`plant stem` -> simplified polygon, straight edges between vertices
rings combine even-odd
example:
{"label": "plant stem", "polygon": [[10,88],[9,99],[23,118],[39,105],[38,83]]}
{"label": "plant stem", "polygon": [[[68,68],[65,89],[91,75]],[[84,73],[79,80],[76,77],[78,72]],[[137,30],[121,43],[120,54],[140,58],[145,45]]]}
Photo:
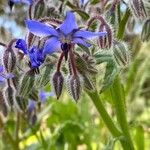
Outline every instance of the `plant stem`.
{"label": "plant stem", "polygon": [[128,127],[127,118],[126,120],[125,105],[125,97],[124,93],[125,94],[123,90],[123,86],[121,85],[119,77],[118,78],[118,75],[114,81],[113,85],[111,87],[111,93],[114,105],[115,105],[116,112],[117,118],[118,121],[124,135],[126,139],[127,143],[126,143],[128,147],[128,150],[134,150],[134,148],[130,135]]}
{"label": "plant stem", "polygon": [[101,115],[102,119],[107,127],[109,131],[110,131],[114,138],[118,138],[120,141],[124,150],[130,150],[127,144],[127,142],[123,137],[122,139],[123,135],[115,125],[111,118],[104,107],[97,91],[89,92],[91,91],[86,91],[89,96],[93,102],[99,113]]}
{"label": "plant stem", "polygon": [[124,34],[126,23],[130,15],[130,11],[131,10],[127,9],[125,14],[119,25],[118,32],[117,33],[117,37],[118,39],[122,39]]}
{"label": "plant stem", "polygon": [[102,103],[102,101],[101,101],[97,91],[92,92],[88,91],[87,92],[87,93],[93,102],[98,111],[107,127],[111,133],[114,137],[120,137],[122,134],[116,127],[113,122],[111,118],[105,109]]}
{"label": "plant stem", "polygon": [[20,115],[18,111],[17,114],[17,119],[16,123],[15,136],[15,140],[16,146],[19,150],[19,136],[20,122]]}

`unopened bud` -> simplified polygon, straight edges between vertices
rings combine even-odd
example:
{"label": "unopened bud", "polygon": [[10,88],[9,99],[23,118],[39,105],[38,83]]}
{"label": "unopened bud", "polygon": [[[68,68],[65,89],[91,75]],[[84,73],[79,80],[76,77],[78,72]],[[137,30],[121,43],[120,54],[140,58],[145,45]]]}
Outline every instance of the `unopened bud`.
{"label": "unopened bud", "polygon": [[121,67],[125,67],[129,64],[130,56],[127,45],[123,42],[121,42],[115,41],[113,48],[113,55],[115,60],[118,66],[119,65]]}
{"label": "unopened bud", "polygon": [[67,80],[67,88],[69,93],[76,102],[77,102],[78,98],[79,99],[81,92],[81,85],[80,80],[78,76],[70,75]]}
{"label": "unopened bud", "polygon": [[21,82],[20,81],[19,95],[22,97],[27,97],[32,89],[34,85],[35,77],[35,75],[33,71],[31,70],[27,72],[24,76]]}
{"label": "unopened bud", "polygon": [[141,39],[143,42],[148,41],[150,40],[150,19],[147,19],[144,24],[142,29],[141,38]]}
{"label": "unopened bud", "polygon": [[3,56],[3,61],[5,68],[7,72],[12,72],[14,69],[16,65],[16,56],[13,50],[10,50],[6,49]]}
{"label": "unopened bud", "polygon": [[110,49],[112,45],[113,37],[113,33],[111,28],[110,25],[109,25],[105,23],[105,24],[100,25],[99,31],[101,32],[105,31],[108,33],[104,36],[99,37],[98,42],[98,46],[102,49]]}
{"label": "unopened bud", "polygon": [[141,0],[130,0],[129,2],[129,6],[134,16],[138,19],[146,19],[147,16],[143,1]]}
{"label": "unopened bud", "polygon": [[5,94],[8,105],[11,107],[14,105],[15,94],[15,90],[12,86],[8,86],[5,91]]}
{"label": "unopened bud", "polygon": [[[35,3],[34,8],[34,18],[36,19],[40,19],[38,18],[45,17],[43,16],[47,13],[45,12],[46,6],[44,0],[39,0]],[[32,5],[32,7],[33,7],[33,6]]]}
{"label": "unopened bud", "polygon": [[62,73],[60,71],[56,71],[53,76],[52,79],[52,83],[54,90],[55,93],[57,97],[58,100],[62,92],[64,80]]}

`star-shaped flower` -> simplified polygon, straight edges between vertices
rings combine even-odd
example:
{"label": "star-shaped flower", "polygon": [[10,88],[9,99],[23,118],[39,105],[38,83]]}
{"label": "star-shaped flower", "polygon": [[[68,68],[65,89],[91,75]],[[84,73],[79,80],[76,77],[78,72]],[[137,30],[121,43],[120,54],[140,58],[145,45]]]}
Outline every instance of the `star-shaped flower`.
{"label": "star-shaped flower", "polygon": [[30,63],[31,66],[30,66],[32,69],[37,68],[44,62],[45,58],[44,54],[43,53],[43,48],[39,49],[34,46],[33,46],[29,49],[28,50],[27,45],[25,41],[26,40],[20,39],[18,39],[16,43],[15,47],[23,51],[23,53],[27,56],[28,56]]}
{"label": "star-shaped flower", "polygon": [[87,40],[92,38],[106,35],[106,32],[93,32],[85,30],[78,28],[74,14],[70,11],[69,10],[66,14],[66,17],[63,23],[57,28],[55,28],[47,24],[42,23],[38,21],[32,20],[28,20],[26,21],[26,25],[30,32],[36,35],[36,36],[45,37],[50,37],[46,42],[45,44],[43,53],[46,54],[51,54],[57,50],[60,49],[65,53],[63,54],[67,54],[71,46],[71,45],[78,44],[82,45],[86,47],[90,47],[91,45]]}

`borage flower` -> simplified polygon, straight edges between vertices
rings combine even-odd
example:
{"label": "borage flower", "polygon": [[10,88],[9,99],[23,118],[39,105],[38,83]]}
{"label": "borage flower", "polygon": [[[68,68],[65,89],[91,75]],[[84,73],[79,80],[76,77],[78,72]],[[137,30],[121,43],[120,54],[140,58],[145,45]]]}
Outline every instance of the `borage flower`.
{"label": "borage flower", "polygon": [[38,96],[42,104],[43,103],[44,103],[48,97],[50,97],[54,96],[54,93],[52,92],[45,92],[44,90],[40,90]]}
{"label": "borage flower", "polygon": [[66,17],[64,21],[59,27],[55,29],[55,28],[49,25],[42,23],[38,21],[28,20],[26,21],[26,25],[31,33],[41,37],[50,37],[46,42],[44,48],[44,54],[51,54],[57,50],[60,49],[62,50],[64,54],[66,59],[67,59],[68,52],[69,52],[73,44],[78,44],[82,45],[86,47],[90,47],[91,45],[87,40],[92,38],[106,35],[106,32],[93,32],[85,30],[78,28],[74,14],[72,12],[68,11],[66,14]]}
{"label": "borage flower", "polygon": [[54,95],[54,93],[52,92],[45,92],[44,90],[40,90],[38,94],[39,100],[41,100],[37,102],[37,101],[29,99],[28,105],[27,108],[27,115],[29,122],[29,124],[34,125],[37,119],[36,112],[36,110],[37,106],[36,108],[37,104],[39,107],[39,104],[44,104],[48,98],[49,97],[55,96]]}
{"label": "borage flower", "polygon": [[75,54],[73,50],[75,44],[78,44],[88,48],[92,45],[87,40],[96,37],[105,36],[107,32],[93,32],[82,29],[77,26],[76,20],[74,14],[69,11],[66,13],[66,17],[64,21],[59,27],[55,28],[47,24],[42,23],[38,21],[28,20],[26,21],[26,25],[31,33],[41,37],[47,37],[48,39],[45,43],[43,51],[44,55],[49,54],[51,54],[61,49],[63,51],[62,52],[58,60],[56,72],[54,74],[52,78],[52,82],[57,99],[59,98],[62,92],[63,84],[63,76],[60,70],[63,57],[67,60],[69,54],[69,61],[68,65],[69,71],[68,82],[67,86],[69,91],[71,92],[71,96],[77,101],[79,99],[81,87],[80,80],[76,66],[74,54]]}
{"label": "borage flower", "polygon": [[15,76],[11,73],[6,73],[8,74],[4,73],[5,71],[3,66],[1,64],[0,66],[0,87],[4,87],[5,85],[5,81],[8,79],[10,79],[14,77]]}
{"label": "borage flower", "polygon": [[33,46],[29,49],[28,50],[27,45],[25,41],[25,40],[22,39],[18,39],[16,43],[15,47],[21,50],[22,50],[22,51],[29,59],[29,65],[31,69],[33,69],[37,68],[44,62],[45,58],[45,57],[43,53],[43,48],[39,49],[37,47]]}
{"label": "borage flower", "polygon": [[33,3],[33,0],[8,0],[8,4],[11,10],[13,6],[15,4],[17,4],[22,3],[30,5]]}

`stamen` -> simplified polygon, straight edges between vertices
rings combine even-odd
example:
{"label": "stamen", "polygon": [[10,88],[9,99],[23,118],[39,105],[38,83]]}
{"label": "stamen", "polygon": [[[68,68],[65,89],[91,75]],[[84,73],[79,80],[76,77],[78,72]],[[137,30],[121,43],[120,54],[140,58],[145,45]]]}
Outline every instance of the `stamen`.
{"label": "stamen", "polygon": [[68,58],[68,53],[71,47],[71,45],[67,43],[63,43],[62,45],[61,43],[61,48],[64,54],[65,58],[66,62]]}

